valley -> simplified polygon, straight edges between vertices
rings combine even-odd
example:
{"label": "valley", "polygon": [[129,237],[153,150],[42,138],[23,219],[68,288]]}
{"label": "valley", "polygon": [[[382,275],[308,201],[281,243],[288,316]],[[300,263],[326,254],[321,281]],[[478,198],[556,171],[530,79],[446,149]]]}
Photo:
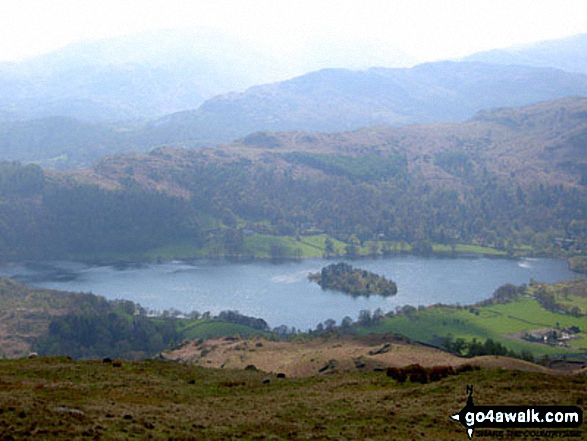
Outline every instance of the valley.
{"label": "valley", "polygon": [[[297,46],[280,53],[272,44],[290,29],[265,22],[267,46],[231,32],[257,22],[254,14],[233,15],[235,4],[223,11],[222,22],[238,16],[233,28],[154,29],[100,40],[79,41],[43,55],[0,63],[0,439],[14,439],[466,439],[466,429],[449,417],[462,409],[474,387],[476,405],[568,405],[580,410],[587,399],[587,110],[586,34],[442,59],[437,54],[420,62],[393,45],[373,51],[366,40],[332,41],[322,34],[319,47],[304,46],[305,31],[296,28]],[[504,437],[504,431],[475,431],[475,437]],[[579,439],[581,429],[552,435]],[[330,33],[330,14],[319,26]]]}

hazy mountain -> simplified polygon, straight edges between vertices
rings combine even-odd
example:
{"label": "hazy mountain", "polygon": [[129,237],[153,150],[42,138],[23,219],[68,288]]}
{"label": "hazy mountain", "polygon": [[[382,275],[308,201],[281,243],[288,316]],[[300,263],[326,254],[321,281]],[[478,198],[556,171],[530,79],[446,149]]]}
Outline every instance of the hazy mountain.
{"label": "hazy mountain", "polygon": [[140,135],[138,144],[191,146],[208,143],[225,142],[254,131],[266,130],[271,131],[298,130],[333,132],[373,125],[394,125],[446,121],[463,121],[479,110],[495,107],[524,105],[539,101],[574,95],[587,95],[587,76],[549,68],[492,65],[481,63],[439,62],[420,65],[409,69],[375,68],[363,71],[354,71],[342,69],[325,69],[281,82],[252,87],[243,92],[217,96],[204,102],[198,109],[170,115],[151,124]]}
{"label": "hazy mountain", "polygon": [[111,121],[158,117],[175,111],[197,107],[203,100],[216,94],[243,89],[254,84],[274,80],[276,74],[271,70],[276,61],[242,42],[219,34],[203,30],[198,32],[166,31],[155,31],[107,40],[76,43],[56,51],[20,62],[0,63],[0,110],[11,114],[3,117],[27,119],[51,116],[69,116],[91,121]]}
{"label": "hazy mountain", "polygon": [[496,64],[517,65],[523,65],[539,67],[552,67],[572,72],[587,73],[587,34],[581,34],[566,38],[539,42],[531,44],[487,51],[474,54],[463,59],[463,61],[476,61]]}
{"label": "hazy mountain", "polygon": [[40,119],[21,121],[9,121],[0,123],[0,159],[5,160],[14,160],[26,162],[36,162],[44,167],[53,168],[69,168],[86,165],[94,161],[99,157],[117,152],[127,151],[137,147],[131,144],[126,133],[104,124],[86,122],[68,117],[49,117]]}
{"label": "hazy mountain", "polygon": [[[106,40],[79,42],[47,54],[22,61],[0,63],[0,121],[32,119],[54,116],[66,116],[94,122],[157,118],[170,113],[194,108],[216,95],[242,91],[251,86],[300,77],[287,85],[317,91],[311,82],[317,74],[303,75],[326,68],[363,69],[376,65],[394,68],[413,65],[415,60],[395,48],[369,46],[358,42],[325,41],[321,47],[303,51],[294,49],[278,56],[266,48],[253,47],[251,43],[211,30],[201,29],[197,31],[154,31]],[[499,64],[511,64],[554,67],[569,71],[587,73],[586,51],[587,35],[471,55],[467,60]],[[353,127],[362,123],[360,118],[351,114],[366,111],[370,113],[363,120],[379,120],[383,123],[413,121],[411,110],[412,102],[401,99],[392,106],[382,103],[364,106],[348,115],[344,126]],[[278,117],[264,114],[264,102],[272,97],[265,97],[258,114],[245,115],[242,124],[257,128],[257,120],[270,120],[278,127],[310,127],[305,124],[315,111],[310,109],[303,115]],[[337,82],[359,81],[376,82],[381,87],[394,87],[388,82],[384,84],[372,75],[361,80],[350,79],[340,73],[322,72],[321,82],[332,81],[336,93],[343,92]],[[403,81],[418,81],[418,70],[407,69],[411,74],[397,77],[400,88],[409,88]],[[205,114],[227,106],[221,98],[206,104]],[[336,98],[333,107],[342,104],[341,113],[346,115],[346,98]],[[254,89],[245,94],[271,92],[266,85],[264,90]],[[322,90],[314,101],[323,99],[328,90]],[[281,105],[288,105],[289,98],[280,97]],[[297,107],[304,104],[294,100],[291,105]],[[366,88],[362,85],[355,91],[360,94]],[[236,98],[232,95],[227,104],[232,105]],[[289,122],[280,125],[276,118]],[[234,114],[242,119],[242,115],[235,109]],[[323,122],[325,130],[330,130],[327,122]],[[420,90],[426,96],[431,90]]]}
{"label": "hazy mountain", "polygon": [[[121,126],[84,122],[70,118],[46,118],[20,122],[0,123],[0,158],[40,162],[45,166],[60,168],[86,165],[103,155],[122,152],[143,151],[160,146],[198,147],[230,141],[256,131],[284,131],[293,130],[331,132],[356,129],[367,126],[456,121],[464,121],[480,110],[497,107],[523,105],[561,97],[587,95],[587,75],[566,72],[550,68],[490,65],[481,63],[441,62],[420,65],[412,68],[374,68],[362,71],[327,69],[314,72],[286,81],[251,87],[244,92],[219,95],[205,102],[195,110],[173,113],[150,123]],[[120,102],[119,109],[128,104]]]}
{"label": "hazy mountain", "polygon": [[155,118],[177,111],[196,108],[205,100],[219,94],[243,90],[251,86],[286,79],[328,66],[355,68],[365,68],[375,62],[389,66],[410,65],[415,61],[396,49],[370,47],[353,42],[344,45],[330,41],[310,52],[293,52],[278,57],[267,49],[261,49],[250,43],[213,30],[200,29],[196,30],[159,30],[105,40],[78,42],[50,53],[18,62],[0,63],[0,120],[30,119],[54,116],[67,116],[95,122]]}

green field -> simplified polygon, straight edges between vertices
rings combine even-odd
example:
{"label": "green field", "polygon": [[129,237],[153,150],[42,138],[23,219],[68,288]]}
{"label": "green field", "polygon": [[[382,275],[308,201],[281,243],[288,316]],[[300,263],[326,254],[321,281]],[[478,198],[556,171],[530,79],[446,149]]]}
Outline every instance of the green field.
{"label": "green field", "polygon": [[[244,254],[261,258],[282,257],[288,257],[309,258],[322,256],[322,250],[317,246],[296,240],[296,238],[289,236],[275,236],[259,234],[254,234],[245,237],[244,244]],[[271,251],[272,247],[281,254],[273,257]]]}
{"label": "green field", "polygon": [[584,279],[576,279],[578,280],[561,282],[554,284],[547,284],[535,283],[530,288],[530,293],[534,295],[540,292],[546,293],[553,296],[556,302],[565,311],[573,315],[587,315],[587,284]]}
{"label": "green field", "polygon": [[178,327],[183,339],[196,339],[200,338],[205,339],[216,338],[231,335],[247,338],[253,336],[258,336],[267,335],[268,333],[261,331],[245,325],[213,319],[202,319],[195,321],[186,321],[186,325]]}
{"label": "green field", "polygon": [[511,334],[519,333],[548,328],[577,326],[583,331],[587,331],[587,316],[578,317],[549,311],[541,307],[536,299],[525,297],[519,297],[510,303],[484,306],[466,307],[462,308],[445,306],[439,306],[417,311],[409,315],[397,315],[372,326],[358,328],[356,332],[365,334],[393,332],[402,334],[412,339],[438,345],[448,336],[454,339],[461,338],[469,341],[475,338],[482,341],[490,338],[517,352],[529,351],[536,357],[544,355],[568,355],[587,352],[587,335],[583,332],[578,333],[576,339],[570,341],[568,348],[553,347],[544,344],[532,343],[512,338]]}
{"label": "green field", "polygon": [[[265,234],[254,233],[243,237],[243,247],[237,256],[247,258],[273,259],[286,258],[319,258],[327,255],[336,256],[345,256],[349,244],[326,234],[314,234],[295,236],[280,236]],[[105,252],[74,254],[68,259],[93,262],[144,261],[166,261],[179,259],[215,258],[226,257],[222,247],[213,240],[203,245],[185,242],[167,245],[144,251],[126,252]],[[406,243],[385,241],[365,241],[361,246],[357,240],[353,239],[357,256],[379,255],[385,252],[390,253],[412,253],[412,246]],[[433,252],[440,254],[476,254],[492,256],[506,256],[507,252],[477,245],[457,244],[453,247],[447,245],[433,244]],[[325,242],[328,238],[332,241],[333,249],[332,253],[327,253]]]}

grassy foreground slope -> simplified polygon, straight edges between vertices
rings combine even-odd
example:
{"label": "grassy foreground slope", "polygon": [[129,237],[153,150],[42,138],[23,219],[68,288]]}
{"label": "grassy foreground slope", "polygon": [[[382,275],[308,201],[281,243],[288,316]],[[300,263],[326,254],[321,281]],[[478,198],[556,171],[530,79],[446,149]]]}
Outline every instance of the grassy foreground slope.
{"label": "grassy foreground slope", "polygon": [[357,439],[416,439],[420,440],[467,439],[464,429],[448,417],[462,409],[466,401],[465,385],[474,384],[476,405],[583,405],[587,397],[587,377],[583,375],[558,375],[491,369],[463,373],[430,384],[398,383],[381,372],[353,372],[300,379],[282,379],[257,371],[211,369],[182,364],[156,361],[124,362],[120,368],[97,361],[72,361],[62,358],[41,358],[30,360],[0,361],[0,439],[206,439],[210,440],[241,439],[309,439],[332,440]]}

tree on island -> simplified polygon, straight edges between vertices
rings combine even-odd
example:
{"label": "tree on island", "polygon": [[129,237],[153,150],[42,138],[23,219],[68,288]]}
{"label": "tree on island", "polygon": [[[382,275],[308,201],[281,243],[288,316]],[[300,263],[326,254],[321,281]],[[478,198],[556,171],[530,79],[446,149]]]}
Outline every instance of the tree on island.
{"label": "tree on island", "polygon": [[368,271],[352,267],[351,265],[342,262],[325,267],[318,273],[312,273],[308,275],[309,279],[318,283],[324,289],[336,290],[347,293],[354,296],[367,296],[374,295],[389,296],[397,294],[397,286],[393,281],[389,280],[384,277]]}

